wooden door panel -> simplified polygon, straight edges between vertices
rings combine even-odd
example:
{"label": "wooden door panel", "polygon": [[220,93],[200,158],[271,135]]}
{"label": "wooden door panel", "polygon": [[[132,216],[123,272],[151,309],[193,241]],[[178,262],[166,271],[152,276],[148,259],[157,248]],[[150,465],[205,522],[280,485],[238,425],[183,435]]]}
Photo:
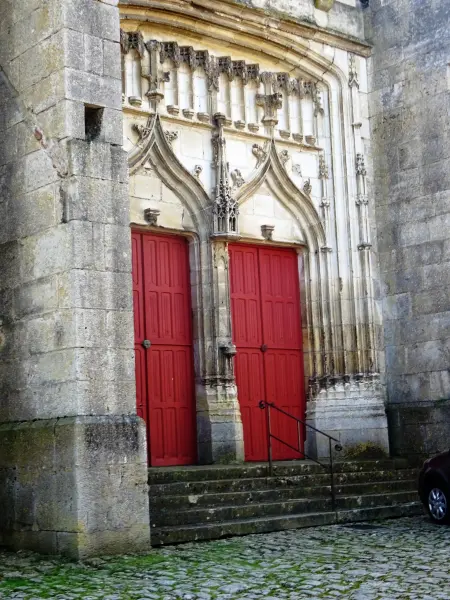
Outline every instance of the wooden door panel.
{"label": "wooden door panel", "polygon": [[262,341],[258,264],[258,252],[256,248],[243,246],[231,247],[231,260],[233,264],[231,271],[231,304],[233,320],[233,331],[234,343],[242,347],[261,347]]}
{"label": "wooden door panel", "polygon": [[[133,285],[135,320],[137,405],[139,414],[146,420],[148,435],[150,465],[158,466],[192,464],[196,462],[196,416],[195,405],[189,271],[187,244],[184,239],[173,236],[163,236],[133,232]],[[145,350],[142,345],[143,340],[151,341],[151,346]]]}
{"label": "wooden door panel", "polygon": [[246,460],[267,460],[267,431],[264,411],[259,408],[259,400],[263,400],[265,395],[264,384],[264,370],[263,357],[260,350],[242,348],[237,354],[235,361],[236,378],[243,426]]}
{"label": "wooden door panel", "polygon": [[[303,382],[302,354],[298,351],[269,350],[265,355],[266,396],[268,402],[273,402],[281,409],[297,418],[304,419],[304,408],[302,388]],[[299,428],[295,420],[272,409],[272,433],[295,448],[303,448],[304,436],[304,426]],[[302,458],[302,454],[279,442],[273,441],[273,460],[285,460],[295,458]]]}
{"label": "wooden door panel", "polygon": [[[246,460],[267,460],[267,429],[266,414],[258,406],[260,399],[272,402],[293,416],[304,419],[305,403],[298,270],[296,252],[291,250],[241,245],[230,245],[230,289],[232,312],[233,338],[238,350],[235,362],[238,393],[243,423]],[[272,409],[272,433],[296,448],[298,444],[298,427],[296,421]],[[301,458],[302,454],[279,442],[273,441],[273,459],[278,460]],[[301,443],[304,439],[303,428],[300,428]]]}

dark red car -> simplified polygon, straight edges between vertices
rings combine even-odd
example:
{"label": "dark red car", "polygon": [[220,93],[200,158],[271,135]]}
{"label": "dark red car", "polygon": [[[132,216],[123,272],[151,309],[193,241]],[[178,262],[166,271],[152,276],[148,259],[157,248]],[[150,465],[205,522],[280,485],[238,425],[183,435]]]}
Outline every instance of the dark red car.
{"label": "dark red car", "polygon": [[436,523],[450,523],[450,451],[446,451],[425,461],[419,475],[419,495],[432,520]]}

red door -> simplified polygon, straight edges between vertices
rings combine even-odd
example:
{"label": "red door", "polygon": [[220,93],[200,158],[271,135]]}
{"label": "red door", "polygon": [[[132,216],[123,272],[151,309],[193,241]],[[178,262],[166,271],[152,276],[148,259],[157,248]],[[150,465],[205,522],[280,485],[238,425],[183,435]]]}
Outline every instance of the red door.
{"label": "red door", "polygon": [[[260,399],[272,402],[285,411],[304,420],[305,410],[305,397],[297,255],[294,250],[241,245],[230,245],[230,279],[233,331],[233,338],[238,350],[235,362],[237,385],[244,431],[245,456],[248,461],[263,461],[268,460],[266,412],[258,407]],[[298,447],[298,429],[296,421],[272,410],[272,433],[292,446]],[[302,454],[274,440],[273,445],[273,459],[280,460],[302,458]],[[302,439],[301,446],[303,450],[303,428],[299,428]]]}
{"label": "red door", "polygon": [[133,263],[133,285],[136,365],[137,413],[146,421],[149,444],[149,463],[153,466],[162,466],[192,464],[196,462],[196,415],[195,406],[188,250],[185,238],[132,232]]}

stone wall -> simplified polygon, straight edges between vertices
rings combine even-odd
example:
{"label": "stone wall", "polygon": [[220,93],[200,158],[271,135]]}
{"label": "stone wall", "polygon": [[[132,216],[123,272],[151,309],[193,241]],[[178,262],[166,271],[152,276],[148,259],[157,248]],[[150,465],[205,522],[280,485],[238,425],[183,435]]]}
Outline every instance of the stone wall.
{"label": "stone wall", "polygon": [[63,553],[77,557],[100,553],[139,550],[148,547],[149,535],[144,425],[135,416],[132,303],[127,161],[122,146],[121,82],[118,9],[112,0],[0,0],[0,484],[0,543],[16,548],[34,548],[47,553]]}
{"label": "stone wall", "polygon": [[235,0],[236,2],[285,18],[308,23],[348,36],[364,39],[364,22],[360,4],[360,0]]}
{"label": "stone wall", "polygon": [[369,62],[371,124],[375,170],[376,207],[382,286],[391,448],[397,454],[428,453],[448,448],[448,433],[450,426],[450,127],[449,107],[450,39],[450,6],[447,0],[371,0],[366,16],[367,40],[375,45],[373,55]]}

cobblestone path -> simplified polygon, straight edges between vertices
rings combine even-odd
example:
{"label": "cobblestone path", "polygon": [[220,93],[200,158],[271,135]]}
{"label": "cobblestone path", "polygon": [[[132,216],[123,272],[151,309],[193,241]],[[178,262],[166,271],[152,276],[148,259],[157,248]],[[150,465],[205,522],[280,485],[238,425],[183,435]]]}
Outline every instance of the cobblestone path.
{"label": "cobblestone path", "polygon": [[125,556],[106,559],[94,559],[79,563],[51,560],[25,553],[0,553],[0,598],[36,600],[44,598],[94,600],[193,599],[304,599],[311,598],[365,600],[429,600],[450,599],[450,527],[435,526],[422,517],[365,524],[333,526],[244,537],[206,543],[191,544],[155,550],[144,556]]}

